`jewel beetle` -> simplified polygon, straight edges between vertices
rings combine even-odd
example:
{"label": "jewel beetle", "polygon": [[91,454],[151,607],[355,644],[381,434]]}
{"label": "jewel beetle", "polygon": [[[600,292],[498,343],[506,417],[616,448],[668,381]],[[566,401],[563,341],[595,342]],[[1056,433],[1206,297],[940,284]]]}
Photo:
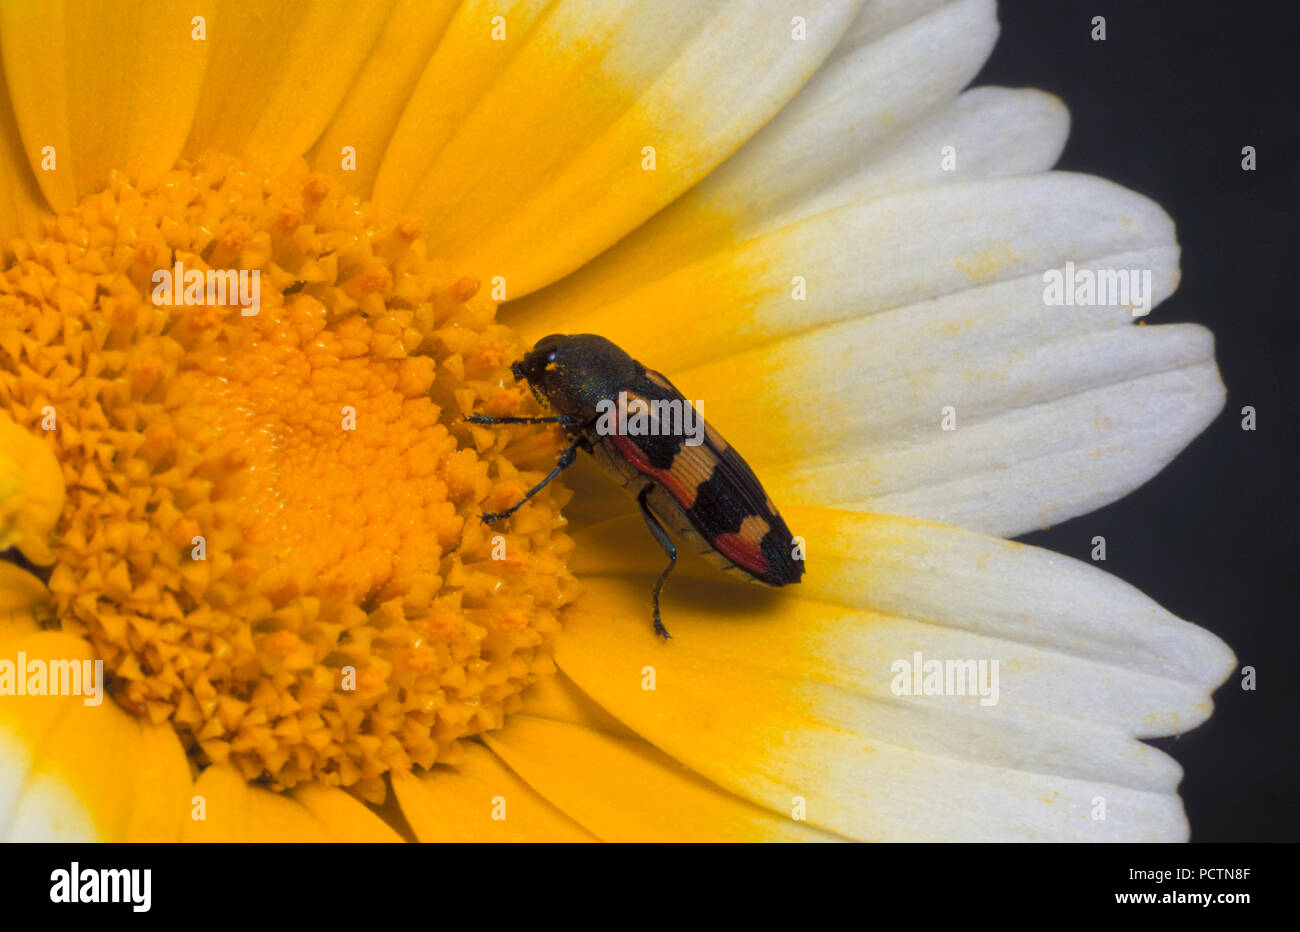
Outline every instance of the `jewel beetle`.
{"label": "jewel beetle", "polygon": [[648,529],[670,560],[652,589],[654,631],[665,638],[670,637],[660,617],[659,594],[678,557],[665,523],[720,569],[775,587],[798,583],[804,574],[803,551],[749,465],[664,376],[645,367],[612,342],[598,335],[552,335],[545,337],[510,368],[516,379],[527,383],[535,396],[558,414],[544,417],[494,417],[472,413],[465,420],[483,425],[552,423],[562,425],[570,440],[552,472],[507,510],[480,516],[486,524],[504,520],[575,462],[578,448],[590,453],[603,470],[636,498]]}

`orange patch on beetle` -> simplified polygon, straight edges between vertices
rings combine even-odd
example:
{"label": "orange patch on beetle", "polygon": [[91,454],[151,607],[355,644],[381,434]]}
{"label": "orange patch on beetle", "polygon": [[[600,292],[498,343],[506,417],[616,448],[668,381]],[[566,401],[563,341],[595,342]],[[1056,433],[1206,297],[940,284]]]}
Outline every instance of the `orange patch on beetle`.
{"label": "orange patch on beetle", "polygon": [[615,434],[610,437],[619,452],[642,474],[660,483],[682,508],[690,508],[694,503],[700,483],[691,481],[689,476],[679,477],[672,469],[666,470],[657,468],[651,465],[647,456],[634,441],[624,435]]}
{"label": "orange patch on beetle", "polygon": [[736,536],[745,541],[758,546],[771,529],[769,522],[760,516],[756,515],[749,515],[744,520]]}
{"label": "orange patch on beetle", "polygon": [[770,530],[770,524],[758,515],[749,515],[744,519],[738,532],[718,535],[713,545],[729,559],[744,568],[761,575],[770,571],[770,563],[761,550],[762,541]]}
{"label": "orange patch on beetle", "polygon": [[[692,447],[683,444],[666,470],[651,464],[647,455],[634,440],[624,435],[614,434],[611,438],[619,452],[643,474],[659,482],[682,508],[689,509],[695,502],[700,486],[711,478],[719,461],[710,449],[703,445]],[[634,392],[626,392],[621,401],[620,419],[630,421],[634,415],[632,411],[634,401],[645,407],[639,413],[651,419],[655,418],[653,404],[650,400]]]}
{"label": "orange patch on beetle", "polygon": [[683,507],[690,507],[697,495],[700,486],[712,477],[718,464],[718,459],[711,451],[702,446],[693,447],[683,446],[674,458],[669,472],[675,480],[690,491],[690,503],[682,502]]}

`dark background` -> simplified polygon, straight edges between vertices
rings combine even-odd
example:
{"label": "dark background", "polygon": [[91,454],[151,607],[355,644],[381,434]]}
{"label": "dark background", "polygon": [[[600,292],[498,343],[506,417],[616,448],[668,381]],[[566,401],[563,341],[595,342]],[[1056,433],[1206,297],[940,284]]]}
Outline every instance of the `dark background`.
{"label": "dark background", "polygon": [[[1151,742],[1173,755],[1187,771],[1181,789],[1195,841],[1300,840],[1300,748],[1296,739],[1300,698],[1297,548],[1295,385],[1300,347],[1295,283],[1300,261],[1297,185],[1300,12],[1292,2],[1186,2],[1182,0],[1001,0],[1001,39],[975,84],[1037,87],[1060,96],[1072,113],[1070,138],[1058,168],[1101,175],[1151,197],[1169,212],[1177,224],[1183,274],[1178,291],[1152,312],[1150,324],[1193,321],[1213,329],[1228,402],[1216,421],[1152,482],[1105,509],[1020,539],[1088,561],[1094,534],[1107,538],[1106,570],[1135,585],[1177,615],[1216,632],[1257,675],[1255,692],[1241,690],[1240,670],[1215,694],[1216,710],[1209,722],[1184,736]],[[1256,147],[1257,171],[1241,170],[1241,148]],[[1240,428],[1242,406],[1256,407],[1257,430]],[[1093,42],[1091,20],[1104,15],[1108,39]]]}

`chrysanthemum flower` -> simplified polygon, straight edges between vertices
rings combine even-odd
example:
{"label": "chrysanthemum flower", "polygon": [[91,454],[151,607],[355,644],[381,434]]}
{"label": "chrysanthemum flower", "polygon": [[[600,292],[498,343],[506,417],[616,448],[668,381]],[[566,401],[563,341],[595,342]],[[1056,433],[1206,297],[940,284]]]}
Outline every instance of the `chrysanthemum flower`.
{"label": "chrysanthemum flower", "polygon": [[[1218,413],[1224,397],[1208,332],[1191,325],[1135,327],[1130,307],[1044,307],[1043,272],[1065,266],[1150,269],[1157,302],[1176,288],[1178,250],[1171,220],[1150,200],[1096,178],[1050,172],[1068,132],[1065,107],[1037,91],[966,87],[997,35],[994,0],[742,2],[153,2],[137,5],[0,3],[0,227],[6,235],[0,297],[0,657],[102,660],[109,697],[0,695],[0,832],[13,839],[1178,839],[1187,836],[1175,762],[1140,740],[1197,726],[1234,661],[1223,644],[1096,567],[1002,539],[1091,511],[1150,479]],[[550,468],[563,439],[553,430],[469,426],[464,414],[537,412],[507,367],[534,338],[550,332],[600,332],[672,378],[748,458],[808,550],[805,582],[777,592],[734,582],[688,558],[666,590],[667,645],[651,633],[648,591],[663,559],[617,490],[578,472],[576,499],[556,482],[497,532],[475,516],[511,503]],[[896,664],[922,658],[999,662],[998,698],[898,694]],[[260,309],[155,293],[156,271],[259,270]]]}

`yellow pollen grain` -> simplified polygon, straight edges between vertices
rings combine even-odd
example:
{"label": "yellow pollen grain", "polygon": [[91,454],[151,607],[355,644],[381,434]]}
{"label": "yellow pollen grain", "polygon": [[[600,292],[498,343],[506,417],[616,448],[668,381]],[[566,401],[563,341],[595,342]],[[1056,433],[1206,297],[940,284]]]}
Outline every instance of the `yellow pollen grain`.
{"label": "yellow pollen grain", "polygon": [[[14,259],[0,275],[0,410],[53,452],[68,490],[50,542],[50,586],[61,627],[88,638],[105,662],[114,698],[126,708],[177,729],[197,766],[229,761],[247,777],[279,790],[312,779],[382,801],[385,773],[456,760],[459,739],[500,725],[534,677],[553,671],[550,648],[561,608],[576,596],[560,508],[568,494],[557,482],[533,500],[503,529],[483,527],[477,514],[500,509],[552,467],[556,440],[546,431],[491,432],[461,421],[468,412],[523,413],[532,400],[512,385],[507,364],[523,351],[477,283],[428,256],[420,219],[386,215],[298,165],[277,178],[231,158],[212,157],[178,167],[146,192],[119,175],[68,214],[46,222],[43,238],[13,242]],[[260,272],[260,307],[254,315],[230,295],[224,305],[157,300],[155,273],[179,263],[187,270],[229,269]],[[56,411],[58,429],[41,431],[43,410]],[[497,534],[505,537],[504,559],[493,559]]]}

